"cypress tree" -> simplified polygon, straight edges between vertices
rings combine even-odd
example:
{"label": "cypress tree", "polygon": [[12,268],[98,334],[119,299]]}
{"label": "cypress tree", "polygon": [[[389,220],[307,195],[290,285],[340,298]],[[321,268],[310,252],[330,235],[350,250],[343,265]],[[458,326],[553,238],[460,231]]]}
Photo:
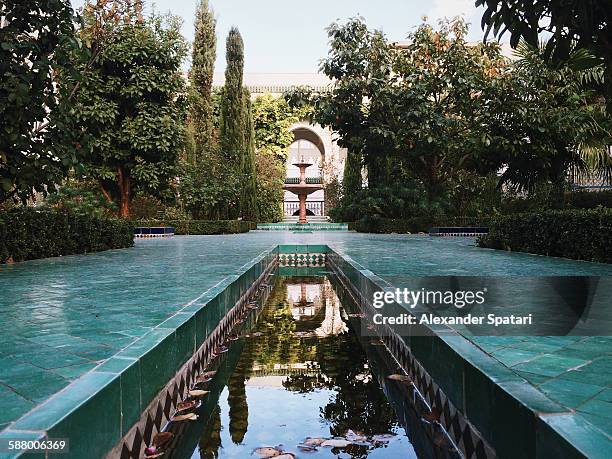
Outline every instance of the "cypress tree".
{"label": "cypress tree", "polygon": [[362,189],[362,166],[361,155],[359,154],[348,152],[344,167],[343,182],[342,186],[343,188],[343,194],[345,197],[349,196],[353,196]]}
{"label": "cypress tree", "polygon": [[[220,152],[226,162],[227,168],[232,171],[233,175],[239,178],[240,188],[242,188],[244,181],[243,173],[244,169],[244,152],[245,146],[244,121],[243,79],[244,57],[244,48],[243,41],[238,29],[232,28],[229,33],[226,44],[226,60],[225,83],[221,108],[220,131]],[[239,193],[238,201],[229,206],[227,218],[236,218],[241,215],[241,203],[242,193]]]}
{"label": "cypress tree", "polygon": [[195,160],[201,160],[205,154],[209,153],[213,146],[214,117],[212,95],[212,89],[214,66],[216,55],[216,37],[215,32],[216,22],[208,0],[200,0],[196,10],[195,25],[195,36],[192,54],[192,67],[190,73],[190,78],[193,99],[191,107],[190,122],[194,138]]}
{"label": "cypress tree", "polygon": [[250,94],[246,88],[243,90],[244,112],[244,125],[243,130],[245,137],[244,150],[243,169],[244,181],[242,191],[241,206],[243,219],[251,221],[258,221],[258,209],[256,196],[257,190],[257,181],[256,177],[257,173],[256,160],[255,134],[252,110],[252,104],[250,98]]}
{"label": "cypress tree", "polygon": [[220,142],[221,154],[232,163],[227,166],[239,171],[243,171],[242,158],[242,151],[244,147],[243,119],[244,115],[243,86],[244,48],[242,38],[237,28],[232,28],[229,33],[226,46],[226,59],[227,65],[225,73],[225,84],[221,109],[220,132]]}

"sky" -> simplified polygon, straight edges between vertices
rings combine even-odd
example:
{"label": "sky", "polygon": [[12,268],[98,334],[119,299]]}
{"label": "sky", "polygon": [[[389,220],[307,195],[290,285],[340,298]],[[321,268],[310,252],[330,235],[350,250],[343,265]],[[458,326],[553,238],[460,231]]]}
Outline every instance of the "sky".
{"label": "sky", "polygon": [[[469,38],[474,41],[482,39],[483,34],[480,28],[482,9],[474,7],[474,0],[246,0],[210,0],[217,20],[217,57],[216,72],[223,72],[225,68],[225,40],[230,27],[237,26],[245,41],[245,73],[310,73],[317,72],[320,60],[328,54],[328,40],[325,30],[332,22],[362,15],[370,28],[381,29],[390,41],[403,40],[410,31],[421,22],[423,15],[434,21],[443,17],[464,16],[471,25]],[[183,34],[189,41],[193,40],[193,21],[197,0],[145,0],[146,9],[150,11],[153,4],[158,12],[170,12],[183,18]],[[85,0],[71,0],[74,7],[81,7]]]}

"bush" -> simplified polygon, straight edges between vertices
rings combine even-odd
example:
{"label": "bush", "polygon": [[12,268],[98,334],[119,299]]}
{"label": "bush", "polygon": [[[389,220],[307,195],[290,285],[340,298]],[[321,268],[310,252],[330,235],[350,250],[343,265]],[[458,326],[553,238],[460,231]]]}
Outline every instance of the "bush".
{"label": "bush", "polygon": [[567,206],[579,209],[591,209],[600,206],[611,208],[612,206],[612,190],[605,190],[601,191],[578,191],[567,193],[565,197],[566,203]]}
{"label": "bush", "polygon": [[179,220],[175,221],[169,220],[160,221],[150,220],[142,220],[134,223],[138,227],[149,227],[170,226],[175,228],[175,234],[180,235],[204,235],[227,234],[244,233],[256,228],[256,224],[252,222],[241,220]]}
{"label": "bush", "polygon": [[139,220],[144,219],[151,219],[160,218],[164,211],[164,206],[158,198],[147,195],[138,195],[131,200],[130,207],[130,212],[131,218]]}
{"label": "bush", "polygon": [[439,217],[434,218],[426,217],[413,217],[404,219],[365,218],[349,225],[349,229],[353,229],[359,232],[380,233],[396,233],[400,234],[411,233],[428,232],[431,227],[438,226],[459,226],[463,227],[470,226],[488,226],[488,219],[472,217],[449,217],[445,218]]}
{"label": "bush", "polygon": [[586,210],[569,210],[549,211],[533,214],[519,214],[497,217],[491,221],[489,233],[477,239],[479,246],[484,247],[532,253],[537,254],[608,263],[612,263],[612,209],[601,208]]}
{"label": "bush", "polygon": [[119,219],[77,214],[63,210],[47,209],[40,210],[33,208],[17,208],[0,213],[0,264],[10,259],[17,262],[26,260],[92,252],[133,246],[133,229],[131,224],[127,221]]}
{"label": "bush", "polygon": [[52,208],[75,214],[81,214],[92,215],[100,217],[111,217],[117,210],[116,204],[109,202],[102,194],[99,184],[94,181],[79,181],[72,179],[68,179],[59,189],[47,196],[43,202],[43,206]]}

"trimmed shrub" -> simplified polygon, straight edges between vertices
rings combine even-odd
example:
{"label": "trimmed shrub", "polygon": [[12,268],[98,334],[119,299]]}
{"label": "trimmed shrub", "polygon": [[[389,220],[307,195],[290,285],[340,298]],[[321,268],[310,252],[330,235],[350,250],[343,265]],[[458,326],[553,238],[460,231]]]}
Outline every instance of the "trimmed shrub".
{"label": "trimmed shrub", "polygon": [[586,210],[570,210],[548,211],[537,213],[508,215],[495,218],[491,221],[488,234],[481,236],[478,240],[479,246],[490,248],[524,252],[582,260],[612,263],[612,209],[601,208]]}
{"label": "trimmed shrub", "polygon": [[431,218],[425,217],[414,217],[405,219],[391,219],[377,218],[363,219],[353,223],[349,224],[349,229],[353,229],[359,232],[378,233],[395,233],[402,234],[411,233],[428,232],[431,227],[438,226],[459,226],[463,227],[470,226],[488,226],[488,219],[465,217]]}
{"label": "trimmed shrub", "polygon": [[63,210],[26,208],[17,208],[0,213],[0,263],[4,263],[8,260],[19,261],[100,251],[111,249],[131,247],[133,243],[133,228],[129,221],[119,219],[77,214]]}
{"label": "trimmed shrub", "polygon": [[256,228],[256,224],[252,222],[243,220],[189,220],[167,221],[161,221],[143,220],[134,223],[134,226],[141,227],[149,227],[170,226],[175,228],[175,235],[208,235],[227,234],[244,233]]}
{"label": "trimmed shrub", "polygon": [[565,196],[566,205],[570,207],[581,209],[591,209],[600,206],[612,208],[612,190],[603,190],[601,191],[578,191],[567,193]]}

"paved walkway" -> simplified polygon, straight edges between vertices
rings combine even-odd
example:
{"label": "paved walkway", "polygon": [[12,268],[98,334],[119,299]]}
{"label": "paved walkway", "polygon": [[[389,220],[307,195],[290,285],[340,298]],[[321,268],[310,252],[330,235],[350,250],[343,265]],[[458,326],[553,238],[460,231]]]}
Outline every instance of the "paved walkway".
{"label": "paved walkway", "polygon": [[[398,276],[453,275],[529,276],[546,275],[612,275],[612,266],[522,254],[512,254],[476,248],[471,239],[454,239],[391,235],[370,235],[351,233],[318,233],[306,234],[252,232],[244,235],[176,237],[172,239],[139,240],[134,248],[86,255],[33,261],[12,265],[0,265],[0,322],[3,332],[0,338],[0,430],[33,408],[173,314],[179,307],[196,299],[205,291],[263,251],[280,243],[327,244],[392,282],[398,281]],[[612,340],[608,338],[507,338],[473,338],[482,348],[565,406],[576,409],[612,437]]]}

